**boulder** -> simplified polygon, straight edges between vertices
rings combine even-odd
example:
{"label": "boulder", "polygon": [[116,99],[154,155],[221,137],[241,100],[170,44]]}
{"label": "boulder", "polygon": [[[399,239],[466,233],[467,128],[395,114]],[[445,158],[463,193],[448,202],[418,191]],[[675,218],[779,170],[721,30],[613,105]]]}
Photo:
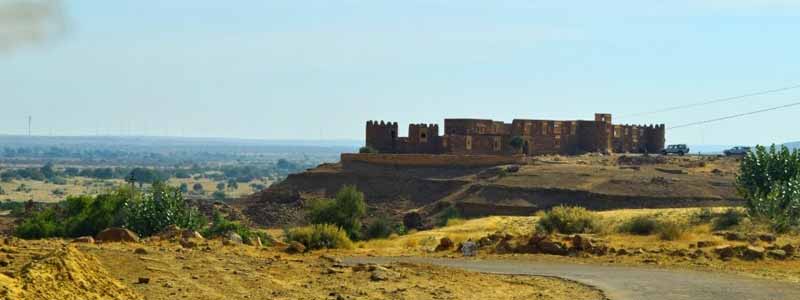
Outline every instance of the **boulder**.
{"label": "boulder", "polygon": [[797,248],[790,244],[787,244],[779,248],[784,251],[787,255],[787,257],[792,257],[796,254]]}
{"label": "boulder", "polygon": [[512,244],[511,240],[502,239],[495,247],[495,253],[500,254],[504,254],[513,253],[516,251],[516,247]]}
{"label": "boulder", "polygon": [[180,238],[182,229],[176,225],[172,224],[174,225],[169,225],[156,235],[157,236],[162,239],[167,240],[171,240],[175,239]]}
{"label": "boulder", "polygon": [[286,250],[286,252],[294,254],[300,253],[304,253],[306,251],[306,247],[302,244],[298,242],[294,241],[290,241]]}
{"label": "boulder", "polygon": [[228,232],[223,239],[223,244],[226,245],[239,245],[243,243],[243,241],[242,237],[238,234],[234,232]]}
{"label": "boulder", "polygon": [[455,245],[455,244],[451,239],[447,237],[443,237],[440,241],[439,245],[435,248],[436,253],[437,252],[446,251],[452,249]]}
{"label": "boulder", "polygon": [[198,244],[195,240],[191,239],[182,239],[181,238],[180,243],[183,248],[189,249],[193,249],[198,247]]}
{"label": "boulder", "polygon": [[181,238],[186,239],[196,239],[203,240],[204,238],[199,232],[192,230],[191,230],[188,229],[181,232]]}
{"label": "boulder", "polygon": [[119,228],[109,228],[100,232],[95,238],[96,241],[101,242],[139,242],[139,236],[135,233],[127,229]]}
{"label": "boulder", "polygon": [[729,241],[747,241],[748,237],[743,233],[739,232],[728,232],[724,234],[725,239]]}
{"label": "boulder", "polygon": [[713,247],[718,245],[720,244],[716,241],[712,241],[708,240],[706,241],[698,241],[697,244],[696,244],[698,248],[702,248]]}
{"label": "boulder", "polygon": [[563,256],[568,254],[568,251],[566,247],[560,243],[547,240],[542,240],[537,244],[538,248],[541,252],[541,253],[555,255],[559,255]]}
{"label": "boulder", "polygon": [[736,254],[735,248],[729,245],[722,245],[715,248],[714,251],[722,260],[729,260],[733,258]]}
{"label": "boulder", "polygon": [[134,254],[144,255],[148,254],[148,251],[146,249],[142,248],[138,248],[134,250]]}
{"label": "boulder", "polygon": [[771,243],[776,241],[776,236],[773,234],[765,233],[761,233],[763,234],[758,234],[757,238],[762,241],[766,242]]}
{"label": "boulder", "polygon": [[587,238],[580,235],[575,235],[572,240],[572,244],[575,249],[579,251],[591,251],[594,246],[593,245],[591,241]]}
{"label": "boulder", "polygon": [[741,258],[747,260],[757,260],[764,259],[766,252],[764,248],[759,247],[747,246],[741,253]]}
{"label": "boulder", "polygon": [[769,257],[773,259],[783,260],[787,258],[787,254],[785,251],[781,250],[770,250],[765,254]]}
{"label": "boulder", "polygon": [[76,243],[84,243],[93,244],[95,243],[95,239],[93,237],[89,236],[84,236],[76,238],[71,242]]}

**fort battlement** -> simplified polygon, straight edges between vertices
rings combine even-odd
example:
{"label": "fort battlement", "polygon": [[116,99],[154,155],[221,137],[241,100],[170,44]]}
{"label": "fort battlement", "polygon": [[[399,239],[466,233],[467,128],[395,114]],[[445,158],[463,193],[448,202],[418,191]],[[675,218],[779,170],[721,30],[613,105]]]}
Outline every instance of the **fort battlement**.
{"label": "fort battlement", "polygon": [[503,156],[553,154],[577,154],[589,152],[618,153],[658,153],[665,147],[665,124],[640,125],[622,124],[612,124],[612,114],[597,113],[592,121],[580,120],[544,120],[516,119],[509,123],[485,119],[444,119],[444,131],[440,133],[438,124],[410,124],[408,128],[408,137],[398,137],[398,122],[368,121],[366,125],[366,144],[382,153],[401,154],[434,154]]}

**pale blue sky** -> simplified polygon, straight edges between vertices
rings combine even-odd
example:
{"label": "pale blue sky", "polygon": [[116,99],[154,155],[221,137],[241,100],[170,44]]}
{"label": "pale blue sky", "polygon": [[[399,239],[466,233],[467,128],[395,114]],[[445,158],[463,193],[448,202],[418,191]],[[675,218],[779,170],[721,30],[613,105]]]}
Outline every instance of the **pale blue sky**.
{"label": "pale blue sky", "polygon": [[[232,137],[268,139],[362,139],[364,122],[369,119],[397,120],[404,128],[408,122],[440,123],[446,117],[478,117],[509,121],[514,118],[591,119],[594,112],[612,112],[621,123],[666,123],[670,126],[800,101],[800,89],[736,101],[729,104],[620,120],[621,115],[774,88],[800,84],[800,1],[713,0],[677,1],[374,1],[65,1],[63,6],[68,26],[66,33],[39,43],[29,43],[0,51],[0,134],[25,134],[27,115],[33,115],[33,134],[82,135],[117,134]],[[800,107],[702,126],[668,131],[668,142],[699,144],[751,144],[800,140],[797,123]]]}

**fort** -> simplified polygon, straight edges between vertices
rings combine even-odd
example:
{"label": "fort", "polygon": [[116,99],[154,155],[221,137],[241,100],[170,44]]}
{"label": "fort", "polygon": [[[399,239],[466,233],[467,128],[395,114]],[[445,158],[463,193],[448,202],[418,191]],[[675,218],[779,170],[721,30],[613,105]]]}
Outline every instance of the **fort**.
{"label": "fort", "polygon": [[580,120],[568,121],[515,119],[510,123],[485,119],[444,119],[444,132],[440,134],[438,124],[410,124],[408,128],[408,137],[398,137],[398,122],[370,121],[366,122],[366,145],[381,153],[394,154],[425,154],[514,156],[523,155],[528,156],[552,154],[573,155],[592,152],[607,153],[657,153],[663,150],[665,145],[665,124],[653,125],[612,125],[612,114],[601,114],[597,113],[593,121]]}

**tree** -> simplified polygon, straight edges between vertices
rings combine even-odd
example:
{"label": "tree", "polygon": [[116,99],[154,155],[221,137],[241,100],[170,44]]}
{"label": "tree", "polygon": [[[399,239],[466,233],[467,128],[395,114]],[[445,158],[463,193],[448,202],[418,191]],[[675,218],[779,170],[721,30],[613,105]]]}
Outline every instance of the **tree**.
{"label": "tree", "polygon": [[238,189],[238,182],[234,179],[229,179],[227,185],[227,189],[230,190],[234,190]]}
{"label": "tree", "polygon": [[194,192],[199,193],[203,192],[204,189],[202,184],[200,183],[195,183],[192,188]]}
{"label": "tree", "polygon": [[357,190],[355,186],[346,185],[339,190],[334,200],[320,199],[313,201],[309,210],[310,223],[315,224],[332,224],[340,227],[347,232],[350,237],[354,239],[358,237],[361,226],[361,219],[366,213],[366,204],[364,198],[364,194]]}
{"label": "tree", "polygon": [[188,184],[186,183],[181,183],[179,187],[180,192],[184,194],[188,193],[189,189],[188,188]]}
{"label": "tree", "polygon": [[138,183],[140,187],[145,183],[151,184],[159,180],[159,177],[154,170],[146,168],[135,168],[130,172],[129,177],[133,179],[134,182]]}
{"label": "tree", "polygon": [[220,190],[213,192],[212,194],[212,198],[215,200],[220,201],[224,201],[226,198],[227,197],[224,191]]}
{"label": "tree", "polygon": [[223,182],[219,182],[216,186],[216,189],[219,191],[224,191],[226,186],[227,185]]}

